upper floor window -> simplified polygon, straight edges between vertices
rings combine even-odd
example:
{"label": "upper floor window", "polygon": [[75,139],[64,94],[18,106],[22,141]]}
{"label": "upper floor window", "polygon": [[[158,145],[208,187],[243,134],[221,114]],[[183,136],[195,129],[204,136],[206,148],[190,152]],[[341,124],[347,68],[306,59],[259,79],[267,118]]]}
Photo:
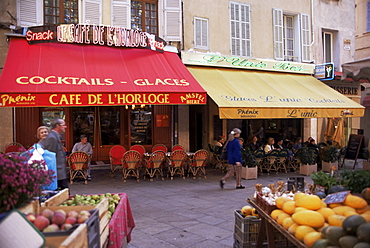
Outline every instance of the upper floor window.
{"label": "upper floor window", "polygon": [[290,61],[305,62],[310,62],[310,27],[309,16],[306,14],[284,14],[282,10],[278,9],[273,9],[274,50],[274,55],[275,59],[280,60]]}
{"label": "upper floor window", "polygon": [[230,2],[230,6],[231,28],[231,54],[241,56],[251,56],[251,42],[250,19],[250,5],[234,2]]}
{"label": "upper floor window", "polygon": [[45,25],[50,24],[61,24],[59,23],[68,24],[77,24],[78,22],[78,0],[44,0],[44,23]]}
{"label": "upper floor window", "polygon": [[333,34],[329,32],[324,32],[322,33],[323,47],[323,61],[324,63],[328,63],[333,62]]}
{"label": "upper floor window", "polygon": [[209,49],[208,34],[208,19],[196,17],[194,17],[194,47],[200,49]]}
{"label": "upper floor window", "polygon": [[134,1],[131,1],[131,28],[146,32],[153,34],[158,34],[158,1],[156,0],[138,0]]}

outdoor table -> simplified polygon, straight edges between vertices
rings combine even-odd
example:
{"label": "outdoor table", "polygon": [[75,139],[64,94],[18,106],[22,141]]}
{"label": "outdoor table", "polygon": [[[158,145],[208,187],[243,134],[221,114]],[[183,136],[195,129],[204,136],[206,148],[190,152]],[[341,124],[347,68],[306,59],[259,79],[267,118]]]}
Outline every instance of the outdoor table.
{"label": "outdoor table", "polygon": [[125,239],[130,243],[131,237],[131,233],[135,225],[134,219],[131,210],[127,195],[126,193],[118,193],[121,199],[119,203],[116,207],[116,209],[109,223],[109,248],[119,248],[123,247]]}
{"label": "outdoor table", "polygon": [[268,247],[270,248],[274,248],[275,244],[274,229],[278,231],[283,235],[294,245],[298,248],[304,248],[308,247],[298,240],[290,233],[280,225],[267,213],[260,208],[256,203],[256,202],[250,199],[247,199],[247,201],[250,205],[256,209],[258,213],[261,218],[261,223],[260,228],[258,234],[256,246],[257,248],[261,248],[265,235],[267,235]]}

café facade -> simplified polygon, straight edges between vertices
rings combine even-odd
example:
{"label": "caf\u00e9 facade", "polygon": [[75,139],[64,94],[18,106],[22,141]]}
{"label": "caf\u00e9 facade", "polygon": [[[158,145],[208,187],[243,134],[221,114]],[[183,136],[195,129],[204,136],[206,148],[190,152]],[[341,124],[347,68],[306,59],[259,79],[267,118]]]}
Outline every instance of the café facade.
{"label": "caf\u00e9 facade", "polygon": [[257,134],[263,144],[268,137],[283,138],[293,140],[298,137],[307,138],[311,135],[317,139],[317,143],[323,141],[325,137],[320,137],[320,130],[323,135],[327,127],[326,123],[332,118],[347,119],[362,117],[364,113],[364,107],[334,89],[313,77],[315,68],[313,64],[271,60],[246,58],[235,56],[216,54],[192,52],[182,52],[182,60],[192,74],[206,91],[209,97],[207,105],[209,138],[209,144],[213,138],[225,134],[234,127],[242,128],[242,137],[247,138]]}
{"label": "caf\u00e9 facade", "polygon": [[179,106],[188,105],[205,105],[207,98],[205,91],[186,68],[177,53],[166,50],[166,42],[157,36],[131,29],[98,25],[84,25],[64,24],[62,25],[32,27],[21,30],[21,34],[10,35],[10,44],[4,67],[0,79],[0,108],[14,108],[14,140],[27,147],[37,142],[36,130],[39,125],[50,125],[51,120],[57,117],[65,119],[67,130],[62,139],[66,148],[70,151],[74,143],[79,141],[80,134],[86,134],[94,149],[93,160],[109,160],[109,149],[115,145],[124,145],[126,149],[135,144],[142,144],[148,151],[156,144],[164,144],[169,148],[178,143],[178,127],[184,121],[178,111]]}

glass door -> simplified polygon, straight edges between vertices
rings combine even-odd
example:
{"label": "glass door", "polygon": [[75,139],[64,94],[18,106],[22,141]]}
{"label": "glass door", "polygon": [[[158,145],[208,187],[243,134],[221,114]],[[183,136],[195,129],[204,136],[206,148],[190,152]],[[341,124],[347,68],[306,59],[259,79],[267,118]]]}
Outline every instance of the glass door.
{"label": "glass door", "polygon": [[92,159],[95,160],[96,158],[96,149],[95,145],[96,143],[94,130],[95,132],[95,108],[93,107],[79,107],[77,108],[72,108],[72,123],[71,121],[72,129],[72,141],[73,145],[78,142],[80,142],[80,136],[84,134],[85,135],[87,136],[88,140],[89,141],[93,148],[93,155]]}

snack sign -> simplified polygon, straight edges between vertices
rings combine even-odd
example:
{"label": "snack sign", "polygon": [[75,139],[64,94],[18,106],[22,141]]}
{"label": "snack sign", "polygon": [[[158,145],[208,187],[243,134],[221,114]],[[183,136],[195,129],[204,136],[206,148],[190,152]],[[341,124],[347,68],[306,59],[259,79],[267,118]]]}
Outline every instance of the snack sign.
{"label": "snack sign", "polygon": [[65,43],[88,44],[119,47],[138,48],[145,48],[161,52],[163,52],[167,42],[155,35],[137,30],[120,27],[100,25],[80,24],[62,24],[60,25],[49,25],[45,26],[29,27],[26,33],[26,40],[31,44],[46,42],[58,42]]}

